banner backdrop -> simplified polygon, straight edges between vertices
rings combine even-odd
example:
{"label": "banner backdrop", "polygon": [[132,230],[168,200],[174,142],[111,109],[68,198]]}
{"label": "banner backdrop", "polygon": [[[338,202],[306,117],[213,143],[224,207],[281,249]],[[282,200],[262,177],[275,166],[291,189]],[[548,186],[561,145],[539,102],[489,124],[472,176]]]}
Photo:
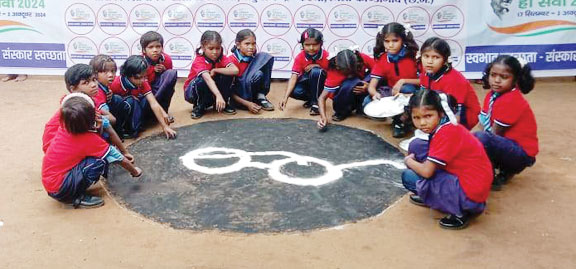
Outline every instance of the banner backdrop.
{"label": "banner backdrop", "polygon": [[502,53],[513,54],[530,62],[537,76],[576,75],[576,0],[487,0],[469,1],[447,0],[290,0],[211,0],[84,0],[68,1],[46,0],[0,0],[0,73],[63,74],[66,68],[76,63],[88,63],[93,56],[100,53],[112,55],[119,67],[129,55],[141,53],[138,37],[151,30],[160,32],[165,38],[164,50],[173,57],[175,67],[181,76],[187,76],[202,31],[213,30],[220,32],[224,40],[223,46],[228,54],[233,44],[236,32],[247,27],[256,33],[259,49],[275,56],[274,77],[288,77],[295,55],[300,52],[299,35],[306,28],[313,27],[323,31],[325,40],[324,47],[331,52],[334,47],[348,47],[357,43],[363,52],[372,55],[376,34],[383,25],[394,21],[409,25],[419,46],[429,37],[438,36],[448,41],[452,50],[451,62],[459,70],[464,71],[468,78],[478,78],[486,64]]}

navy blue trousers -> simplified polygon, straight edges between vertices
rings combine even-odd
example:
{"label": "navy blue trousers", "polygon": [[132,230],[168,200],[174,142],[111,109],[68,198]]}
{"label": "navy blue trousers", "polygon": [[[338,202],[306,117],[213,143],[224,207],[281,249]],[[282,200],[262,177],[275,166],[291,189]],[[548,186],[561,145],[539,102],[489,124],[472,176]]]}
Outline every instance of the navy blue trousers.
{"label": "navy blue trousers", "polygon": [[[202,77],[199,76],[192,80],[185,91],[185,100],[195,106],[201,106],[207,108],[214,105],[216,100],[215,97]],[[229,76],[223,75],[218,74],[213,78],[220,92],[226,103],[230,103],[229,102],[232,92],[232,85],[234,78],[233,76]]]}
{"label": "navy blue trousers", "polygon": [[354,110],[358,109],[362,109],[362,104],[368,93],[359,94],[355,94],[353,91],[354,87],[360,84],[365,80],[358,78],[352,78],[344,81],[340,86],[340,87],[333,97],[333,108],[336,113],[342,115],[350,115]]}
{"label": "navy blue trousers", "polygon": [[532,166],[535,162],[535,158],[527,155],[521,146],[514,141],[505,137],[501,136],[485,131],[481,131],[473,133],[484,146],[486,152],[492,163],[494,168],[497,168],[511,174],[517,174],[523,171],[527,167]]}
{"label": "navy blue trousers", "polygon": [[177,81],[177,71],[173,69],[169,69],[159,74],[157,72],[155,80],[151,84],[152,91],[156,99],[160,105],[164,110],[164,111],[168,112],[171,102],[172,97],[175,91],[175,85]]}
{"label": "navy blue trousers", "polygon": [[70,203],[81,196],[84,195],[87,189],[99,180],[101,175],[106,177],[108,168],[108,164],[105,160],[92,157],[87,157],[75,166],[66,174],[58,193],[49,193],[49,196],[61,202]]}
{"label": "navy blue trousers", "polygon": [[245,100],[253,102],[257,98],[259,93],[266,95],[268,94],[270,90],[272,70],[274,62],[274,58],[270,54],[263,52],[256,54],[255,58],[251,62],[241,77],[237,78],[237,80],[234,84],[234,91],[236,95]]}
{"label": "navy blue trousers", "polygon": [[292,98],[309,102],[313,105],[318,105],[318,98],[324,89],[324,85],[327,75],[326,71],[318,67],[313,67],[310,71],[305,73],[299,77],[295,87],[291,95]]}

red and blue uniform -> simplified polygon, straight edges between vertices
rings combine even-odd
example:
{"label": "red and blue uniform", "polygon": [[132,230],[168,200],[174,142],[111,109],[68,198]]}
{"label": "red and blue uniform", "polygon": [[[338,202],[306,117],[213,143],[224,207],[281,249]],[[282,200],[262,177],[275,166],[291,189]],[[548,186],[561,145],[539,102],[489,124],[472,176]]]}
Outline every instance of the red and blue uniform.
{"label": "red and blue uniform", "polygon": [[[223,55],[215,61],[213,61],[203,55],[197,55],[192,65],[187,79],[184,84],[184,96],[186,101],[197,106],[201,106],[205,108],[212,106],[215,102],[215,97],[202,77],[203,74],[209,72],[215,68],[225,68],[233,64],[227,56]],[[212,79],[213,79],[224,100],[228,103],[231,96],[234,77],[220,74],[216,74]]]}
{"label": "red and blue uniform", "polygon": [[[494,167],[512,174],[517,174],[535,163],[535,158],[539,151],[539,142],[537,134],[537,123],[533,112],[529,104],[519,90],[514,89],[497,96],[494,100],[490,115],[489,122],[490,125],[496,124],[504,128],[503,136],[496,135],[490,131],[475,132],[476,137],[481,141],[494,165]],[[487,117],[490,106],[490,101],[496,93],[492,91],[486,95],[481,115]]]}
{"label": "red and blue uniform", "polygon": [[[173,65],[171,57],[167,53],[162,52],[162,53],[157,61],[154,61],[150,58],[143,54],[149,65],[146,74],[149,83],[152,91],[156,99],[162,108],[167,112],[168,112],[172,97],[175,91],[175,85],[177,81],[177,71],[173,69]],[[155,72],[154,66],[158,64],[162,64],[167,69],[160,73]]]}
{"label": "red and blue uniform", "polygon": [[432,208],[462,217],[465,213],[479,213],[483,211],[488,197],[493,177],[493,172],[491,164],[482,144],[462,125],[454,125],[449,122],[441,124],[430,136],[428,160],[434,163],[439,167],[431,178],[424,179],[408,168],[401,177],[406,188],[420,196],[426,204]]}
{"label": "red and blue uniform", "polygon": [[[291,97],[308,102],[311,105],[317,105],[319,96],[324,88],[329,64],[328,58],[329,54],[326,50],[320,50],[317,54],[312,56],[303,51],[301,52],[295,57],[292,69],[292,73],[298,76],[297,82],[291,94]],[[313,64],[318,64],[319,66],[311,69],[307,72],[305,71],[306,67]]]}
{"label": "red and blue uniform", "polygon": [[440,91],[444,93],[452,95],[455,98],[458,105],[458,110],[457,112],[460,116],[460,123],[470,130],[478,123],[478,116],[480,112],[480,106],[478,98],[472,86],[460,72],[450,67],[447,72],[435,79],[431,78],[429,74],[422,72],[420,75],[420,82],[423,87],[433,90]]}

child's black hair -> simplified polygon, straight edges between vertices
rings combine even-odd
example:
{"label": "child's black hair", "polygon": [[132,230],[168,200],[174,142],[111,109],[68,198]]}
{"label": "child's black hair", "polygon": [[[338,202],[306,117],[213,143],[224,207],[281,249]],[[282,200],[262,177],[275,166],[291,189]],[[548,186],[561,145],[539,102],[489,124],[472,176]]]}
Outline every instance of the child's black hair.
{"label": "child's black hair", "polygon": [[256,39],[255,33],[252,30],[248,29],[244,29],[242,30],[241,30],[236,34],[235,43],[231,49],[230,51],[233,52],[237,49],[236,43],[240,43],[246,39],[250,37],[254,37]]}
{"label": "child's black hair", "polygon": [[510,72],[514,77],[514,85],[518,87],[523,94],[527,94],[533,90],[535,84],[535,80],[531,73],[531,67],[526,63],[522,68],[522,66],[518,59],[512,56],[508,55],[500,55],[492,62],[487,65],[483,73],[482,82],[483,80],[483,88],[490,89],[489,81],[490,71],[494,64],[501,64],[506,66]]}
{"label": "child's black hair", "polygon": [[113,58],[108,55],[103,54],[99,54],[99,55],[94,56],[89,63],[89,65],[93,68],[94,72],[94,73],[105,72],[106,70],[105,71],[106,64],[110,63],[114,63],[114,68],[117,69],[117,67],[116,63],[113,59]]}
{"label": "child's black hair", "polygon": [[303,46],[303,45],[307,38],[308,39],[314,39],[314,40],[322,45],[324,41],[322,32],[314,28],[307,28],[307,29],[303,31],[298,42],[299,43]]}
{"label": "child's black hair", "polygon": [[435,51],[442,56],[446,65],[450,65],[448,61],[451,54],[451,50],[449,45],[445,40],[438,37],[431,37],[426,40],[423,44],[421,48],[421,54],[422,54],[426,51],[430,50],[434,50]]}
{"label": "child's black hair", "polygon": [[140,40],[140,44],[143,52],[144,52],[145,48],[151,43],[155,41],[159,42],[163,47],[164,43],[164,40],[161,34],[157,32],[153,31],[149,31],[147,32],[141,36]]}
{"label": "child's black hair", "polygon": [[129,57],[128,57],[122,66],[121,65],[120,72],[121,76],[128,77],[135,77],[135,76],[140,74],[146,70],[147,70],[148,66],[148,64],[144,57],[140,55],[133,55]]}
{"label": "child's black hair", "polygon": [[222,39],[221,35],[217,32],[216,31],[208,30],[203,33],[200,40],[200,47],[196,49],[196,53],[197,55],[201,55],[204,53],[201,53],[202,47],[211,42],[215,42],[221,45],[222,43]]}
{"label": "child's black hair", "polygon": [[95,107],[82,97],[76,96],[65,101],[60,111],[61,119],[61,123],[69,133],[74,134],[80,134],[85,133],[92,129],[93,129],[95,121]]}
{"label": "child's black hair", "polygon": [[[437,111],[443,115],[446,115],[441,103],[441,98],[440,93],[434,90],[426,89],[422,89],[413,94],[409,101],[408,108],[408,112],[410,119],[412,115],[412,109],[417,108],[422,106],[426,106],[433,110]],[[457,107],[457,101],[452,95],[446,94],[447,96],[448,105],[452,111],[452,112],[456,111]]]}
{"label": "child's black hair", "polygon": [[396,22],[392,22],[387,24],[383,26],[382,30],[378,32],[376,39],[376,43],[374,49],[373,47],[374,58],[378,59],[385,51],[384,41],[387,35],[394,34],[402,40],[403,45],[406,49],[406,57],[413,59],[415,59],[416,55],[418,51],[418,46],[414,39],[413,35],[410,29],[406,29],[402,24]]}
{"label": "child's black hair", "polygon": [[363,59],[360,55],[360,52],[347,49],[341,51],[334,57],[329,61],[329,68],[338,70],[343,73],[347,75],[353,75],[359,78],[364,68],[364,63]]}
{"label": "child's black hair", "polygon": [[94,76],[94,72],[93,68],[89,65],[85,64],[76,64],[67,69],[64,75],[66,87],[69,92],[72,88],[78,86],[82,80],[90,80]]}

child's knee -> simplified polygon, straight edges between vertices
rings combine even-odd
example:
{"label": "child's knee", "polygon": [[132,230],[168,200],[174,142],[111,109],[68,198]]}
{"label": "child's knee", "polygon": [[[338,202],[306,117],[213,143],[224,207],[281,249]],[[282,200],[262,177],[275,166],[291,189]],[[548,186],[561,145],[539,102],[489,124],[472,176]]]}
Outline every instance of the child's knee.
{"label": "child's knee", "polygon": [[486,131],[478,131],[473,133],[476,138],[484,145],[486,145],[489,143],[490,139],[491,133],[490,133]]}
{"label": "child's knee", "polygon": [[318,67],[314,67],[309,71],[309,75],[311,79],[316,79],[326,77],[326,73],[323,69]]}
{"label": "child's knee", "polygon": [[403,186],[408,190],[413,192],[416,193],[416,183],[420,177],[412,170],[411,169],[407,169],[402,172],[402,173],[401,177]]}

